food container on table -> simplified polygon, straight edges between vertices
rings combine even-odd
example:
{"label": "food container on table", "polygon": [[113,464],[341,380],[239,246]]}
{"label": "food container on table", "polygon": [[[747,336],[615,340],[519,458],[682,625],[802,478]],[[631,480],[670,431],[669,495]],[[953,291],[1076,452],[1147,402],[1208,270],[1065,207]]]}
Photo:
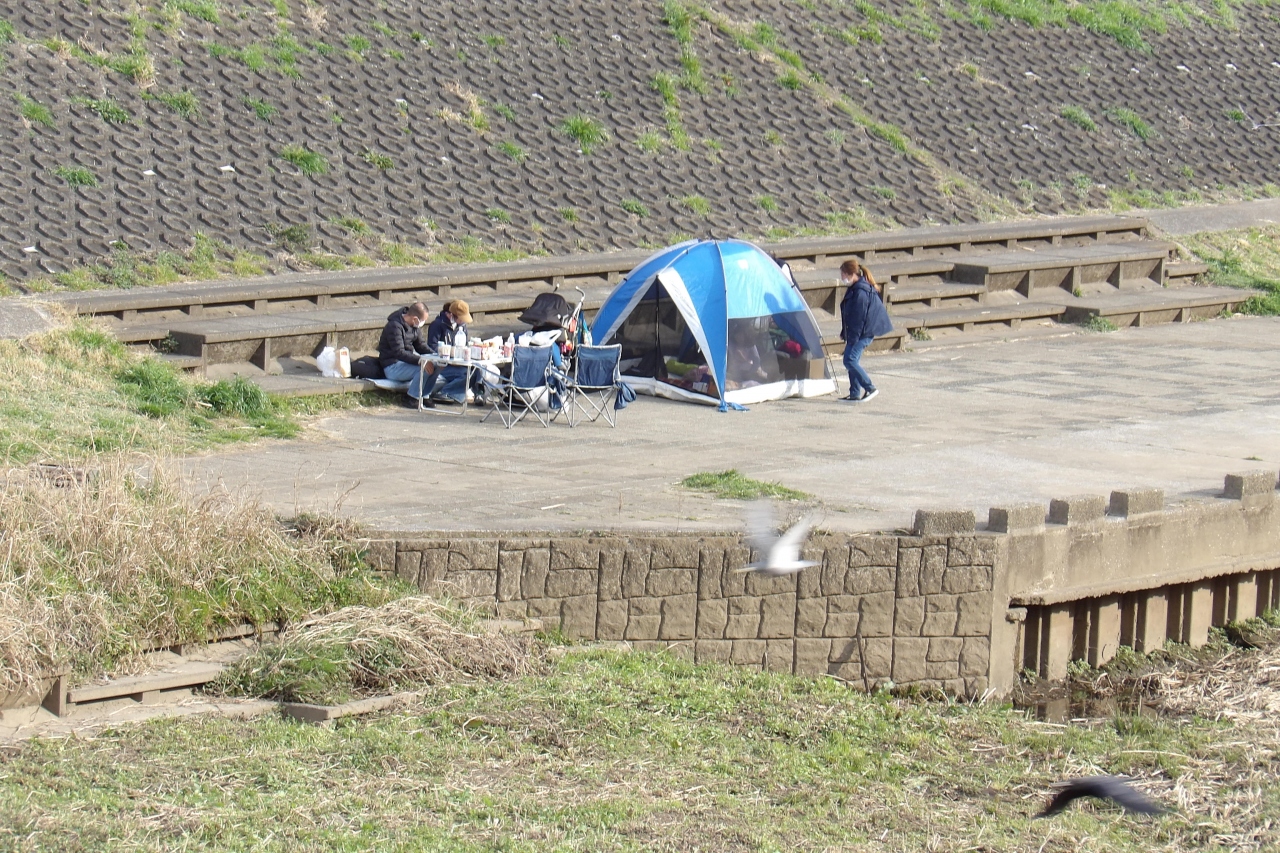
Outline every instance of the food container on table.
{"label": "food container on table", "polygon": [[469,349],[469,358],[476,361],[482,360],[484,351],[482,346],[476,345],[472,345]]}
{"label": "food container on table", "polygon": [[442,342],[437,345],[438,353],[441,357],[447,358],[452,357],[452,346]]}

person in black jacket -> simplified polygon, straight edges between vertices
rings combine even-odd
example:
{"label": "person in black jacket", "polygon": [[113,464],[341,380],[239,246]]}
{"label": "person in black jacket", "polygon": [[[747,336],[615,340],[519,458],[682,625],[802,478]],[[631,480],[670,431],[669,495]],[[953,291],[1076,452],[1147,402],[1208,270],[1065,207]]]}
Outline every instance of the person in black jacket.
{"label": "person in black jacket", "polygon": [[[468,340],[467,325],[472,320],[467,303],[460,298],[445,303],[439,315],[430,323],[427,334],[427,344],[432,352],[437,352],[441,342],[452,346],[465,345]],[[438,378],[441,386],[433,391],[436,397],[446,402],[462,404],[465,400],[467,386],[468,368],[456,365],[442,367],[437,377],[427,383],[424,394],[431,394]],[[471,370],[471,390],[483,403],[484,389],[481,370]],[[462,357],[458,352],[455,357]]]}
{"label": "person in black jacket", "polygon": [[[421,384],[424,372],[421,368],[425,363],[425,357],[430,351],[422,335],[422,328],[429,315],[427,307],[420,301],[409,306],[395,311],[389,317],[378,344],[379,360],[386,378],[399,382],[409,382],[409,387],[403,405],[418,409],[420,398],[430,393],[430,386],[424,390]],[[434,376],[427,373],[428,384],[434,384]],[[431,365],[426,364],[427,370],[431,372]]]}
{"label": "person in black jacket", "polygon": [[875,337],[891,332],[893,327],[880,294],[867,273],[856,260],[851,259],[844,262],[840,268],[841,280],[848,287],[841,302],[841,338],[845,343],[843,362],[849,375],[850,387],[849,395],[841,399],[855,402],[868,401],[879,393],[860,362],[862,353]]}

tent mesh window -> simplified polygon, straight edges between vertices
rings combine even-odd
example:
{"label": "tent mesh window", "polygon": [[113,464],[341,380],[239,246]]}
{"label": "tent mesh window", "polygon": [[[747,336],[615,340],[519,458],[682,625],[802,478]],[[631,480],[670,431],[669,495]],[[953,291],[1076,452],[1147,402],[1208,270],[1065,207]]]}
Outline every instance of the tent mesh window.
{"label": "tent mesh window", "polygon": [[622,345],[621,370],[623,375],[651,377],[686,390],[717,397],[719,393],[704,356],[684,318],[661,284],[656,281],[623,322],[613,339]]}
{"label": "tent mesh window", "polygon": [[786,380],[826,378],[824,357],[817,331],[803,312],[787,312],[751,318],[729,320],[726,366],[726,390],[731,391]]}

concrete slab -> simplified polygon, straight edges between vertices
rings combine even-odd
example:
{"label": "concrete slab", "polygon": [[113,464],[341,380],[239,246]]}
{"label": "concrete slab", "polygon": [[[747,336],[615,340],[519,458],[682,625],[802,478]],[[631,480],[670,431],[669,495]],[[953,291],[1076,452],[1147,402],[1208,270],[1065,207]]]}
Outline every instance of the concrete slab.
{"label": "concrete slab", "polygon": [[47,309],[39,305],[28,303],[24,304],[15,299],[9,299],[0,304],[0,339],[19,339],[52,329],[57,323]]}
{"label": "concrete slab", "polygon": [[688,491],[677,484],[689,474],[735,468],[747,475],[810,492],[822,509],[819,526],[838,531],[908,528],[918,507],[969,509],[985,520],[989,507],[1081,494],[1108,495],[1114,488],[1162,488],[1169,505],[1188,495],[1219,494],[1224,473],[1280,463],[1280,389],[1271,379],[1280,349],[1280,318],[1239,318],[1057,338],[1039,337],[869,358],[866,365],[882,393],[868,404],[848,404],[832,397],[759,404],[747,412],[719,413],[712,408],[643,397],[619,415],[617,428],[521,425],[509,431],[476,415],[450,419],[398,409],[344,414],[317,421],[306,440],[273,443],[190,459],[187,464],[196,481],[259,497],[280,512],[339,512],[385,530],[734,530],[742,526],[742,504]]}

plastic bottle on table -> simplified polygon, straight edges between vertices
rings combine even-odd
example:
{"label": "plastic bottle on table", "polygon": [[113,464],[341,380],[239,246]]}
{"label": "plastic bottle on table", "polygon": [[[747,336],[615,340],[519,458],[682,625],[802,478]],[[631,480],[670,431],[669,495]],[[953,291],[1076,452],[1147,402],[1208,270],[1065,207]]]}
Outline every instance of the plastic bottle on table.
{"label": "plastic bottle on table", "polygon": [[511,358],[513,354],[515,343],[514,333],[509,333],[504,343],[502,351],[505,358]]}

